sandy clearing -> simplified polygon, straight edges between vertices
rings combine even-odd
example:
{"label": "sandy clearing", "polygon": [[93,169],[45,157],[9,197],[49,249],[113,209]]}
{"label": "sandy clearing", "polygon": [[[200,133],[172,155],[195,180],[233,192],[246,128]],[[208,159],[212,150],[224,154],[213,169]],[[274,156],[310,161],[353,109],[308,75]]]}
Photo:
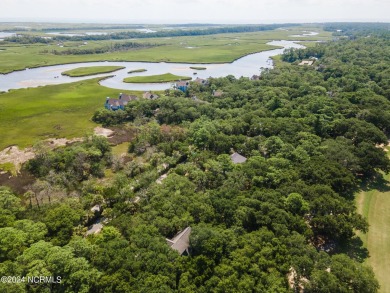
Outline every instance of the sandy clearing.
{"label": "sandy clearing", "polygon": [[[12,146],[6,148],[0,152],[0,164],[12,163],[15,167],[15,168],[18,173],[22,165],[29,160],[35,157],[35,154],[33,148],[26,148],[22,150],[16,145]],[[61,138],[49,138],[44,141],[44,144],[48,146],[51,150],[52,149],[74,143],[83,141],[83,138],[75,138],[71,139]],[[93,132],[97,135],[108,137],[112,136],[115,132],[111,130],[106,128],[96,127]]]}
{"label": "sandy clearing", "polygon": [[67,138],[57,138],[53,139],[48,139],[44,141],[47,142],[49,147],[53,149],[59,147],[64,146],[68,144],[71,144],[75,142],[80,142],[84,140],[81,138],[65,139]]}
{"label": "sandy clearing", "polygon": [[94,129],[94,133],[97,135],[99,135],[107,137],[107,138],[112,136],[114,133],[114,131],[110,129],[101,127],[95,127]]}
{"label": "sandy clearing", "polygon": [[21,165],[35,156],[35,154],[32,149],[33,148],[27,148],[23,150],[21,150],[16,146],[10,146],[1,151],[0,152],[0,164],[10,163],[14,164],[16,170],[20,170]]}
{"label": "sandy clearing", "polygon": [[[15,166],[16,171],[19,172],[22,165],[29,160],[35,157],[35,154],[33,148],[26,148],[22,150],[17,146],[10,146],[1,151],[0,152],[0,164],[11,163]],[[76,142],[82,141],[84,139],[80,138],[67,139],[65,138],[52,138],[44,141],[45,146],[46,145],[51,149],[52,149]]]}

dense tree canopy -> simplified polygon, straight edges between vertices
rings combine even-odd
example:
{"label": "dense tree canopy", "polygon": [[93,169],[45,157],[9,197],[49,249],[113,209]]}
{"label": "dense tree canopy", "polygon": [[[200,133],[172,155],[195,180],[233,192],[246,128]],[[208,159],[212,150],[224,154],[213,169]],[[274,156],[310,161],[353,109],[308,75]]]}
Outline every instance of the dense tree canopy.
{"label": "dense tree canopy", "polygon": [[[381,172],[390,172],[390,162],[382,147],[386,143],[390,128],[389,38],[373,34],[370,38],[356,36],[306,49],[286,51],[283,59],[290,62],[262,72],[260,80],[228,76],[224,78],[210,78],[205,86],[192,85],[187,93],[167,91],[166,96],[155,100],[139,100],[130,102],[123,111],[98,110],[92,119],[105,125],[131,125],[136,137],[130,142],[126,159],[113,157],[108,141],[99,137],[89,137],[83,142],[52,151],[36,145],[37,156],[25,166],[38,179],[20,198],[7,189],[0,189],[0,271],[5,275],[60,275],[64,281],[59,284],[14,284],[14,292],[59,292],[296,292],[303,288],[305,292],[377,292],[379,287],[371,268],[365,265],[360,247],[350,245],[356,238],[356,231],[366,232],[369,224],[357,212],[353,202],[354,195],[363,181],[375,181]],[[190,236],[190,255],[181,257],[165,241],[189,226],[193,229]],[[319,58],[312,66],[300,66],[297,61],[311,56]],[[248,158],[244,163],[235,164],[230,156],[234,151]],[[104,226],[100,232],[86,236],[86,231],[93,223]],[[212,93],[219,89],[224,93],[217,97]]]}

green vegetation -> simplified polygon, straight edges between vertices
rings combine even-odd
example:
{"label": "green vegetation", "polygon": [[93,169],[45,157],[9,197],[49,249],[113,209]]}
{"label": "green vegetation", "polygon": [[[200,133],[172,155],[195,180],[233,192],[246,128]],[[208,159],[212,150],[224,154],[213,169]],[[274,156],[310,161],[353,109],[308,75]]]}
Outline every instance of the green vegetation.
{"label": "green vegetation", "polygon": [[183,80],[189,80],[193,79],[191,77],[183,76],[178,76],[170,73],[167,73],[159,75],[143,76],[138,76],[125,78],[123,81],[129,83],[154,83],[169,82]]}
{"label": "green vegetation", "polygon": [[[93,116],[93,120],[131,133],[127,157],[117,157],[128,145],[120,145],[113,150],[104,137],[86,136],[83,142],[50,151],[40,145],[35,146],[36,157],[25,164],[23,171],[34,175],[34,182],[26,186],[26,192],[19,196],[0,186],[0,268],[4,275],[33,275],[38,271],[53,276],[60,276],[66,281],[56,284],[0,283],[0,291],[9,292],[143,292],[297,292],[343,292],[376,293],[380,288],[372,269],[367,263],[367,252],[356,235],[368,232],[368,222],[355,208],[355,194],[363,187],[388,187],[377,179],[390,172],[390,158],[380,145],[387,143],[390,132],[390,93],[389,72],[390,44],[390,38],[372,34],[370,38],[358,37],[318,45],[305,50],[287,51],[277,68],[264,70],[260,80],[230,76],[209,79],[207,84],[191,83],[186,93],[167,89],[166,96],[151,100],[141,99],[130,101],[123,110],[110,111],[100,107]],[[187,227],[191,227],[188,256],[182,256],[166,242]],[[308,55],[319,56],[315,66],[298,66],[299,59]],[[234,151],[247,158],[246,162],[236,163],[230,155]],[[388,222],[385,210],[378,210],[378,215]],[[88,84],[97,79],[85,82],[86,91],[97,84]],[[98,228],[97,223],[103,227],[94,234],[90,227]],[[223,96],[213,96],[215,90],[223,91]],[[387,258],[388,245],[381,256]],[[382,266],[378,259],[373,265]],[[382,229],[388,226],[380,222]]]}
{"label": "green vegetation", "polygon": [[119,42],[121,43],[109,44],[101,47],[97,46],[93,48],[79,48],[79,47],[83,47],[86,45],[79,45],[78,44],[78,48],[72,48],[62,49],[63,50],[51,49],[50,52],[47,48],[40,53],[52,54],[57,55],[88,55],[109,53],[118,52],[125,52],[133,50],[145,49],[157,46],[158,45],[146,43],[122,42]]}
{"label": "green vegetation", "polygon": [[106,73],[110,73],[124,68],[126,67],[118,66],[93,66],[89,67],[82,67],[63,72],[60,74],[72,77],[76,77],[87,76],[92,75]]}
{"label": "green vegetation", "polygon": [[370,228],[367,234],[359,234],[368,250],[370,256],[366,262],[373,267],[373,269],[381,287],[379,292],[390,292],[390,282],[388,277],[390,273],[390,259],[388,256],[390,253],[390,215],[388,211],[390,206],[390,175],[389,174],[382,176],[378,176],[376,184],[365,188],[367,191],[361,192],[356,199],[358,211],[366,218],[370,226]]}
{"label": "green vegetation", "polygon": [[[0,73],[7,73],[11,71],[50,65],[81,62],[100,61],[134,61],[157,62],[215,63],[220,63],[231,62],[245,55],[266,50],[274,49],[276,47],[265,44],[275,39],[296,40],[288,35],[298,34],[305,30],[314,30],[320,32],[318,36],[304,38],[307,40],[330,40],[331,33],[323,31],[319,25],[315,27],[293,27],[286,30],[278,30],[257,32],[236,34],[225,34],[202,36],[175,37],[170,39],[160,38],[139,39],[136,43],[143,44],[153,44],[157,46],[135,50],[108,52],[103,54],[61,55],[61,51],[76,50],[80,49],[80,41],[63,41],[62,46],[58,46],[58,42],[54,42],[47,44],[36,43],[30,44],[21,44],[6,42],[0,42],[0,49],[7,49],[1,53]],[[121,44],[127,42],[122,40],[104,40],[100,41],[89,41],[85,46],[82,42],[82,49],[94,51],[104,47],[109,47],[115,44]],[[197,47],[195,51],[185,47]],[[56,51],[58,55],[50,53]]]}
{"label": "green vegetation", "polygon": [[208,68],[204,67],[199,67],[191,66],[190,69],[199,70],[205,70]]}
{"label": "green vegetation", "polygon": [[15,165],[11,163],[4,163],[0,164],[0,171],[4,171],[9,173],[13,175],[11,176],[15,176],[17,175],[17,171]]}
{"label": "green vegetation", "polygon": [[144,72],[148,70],[145,69],[134,69],[136,70],[131,70],[128,72],[129,74],[134,73]]}
{"label": "green vegetation", "polygon": [[125,142],[120,144],[119,144],[113,147],[112,150],[113,155],[122,156],[120,155],[127,154],[129,145],[129,142]]}
{"label": "green vegetation", "polygon": [[[51,37],[55,41],[80,41],[103,40],[110,40],[142,38],[167,37],[190,36],[199,36],[220,34],[253,32],[274,30],[283,27],[300,26],[297,24],[271,24],[267,25],[242,25],[236,26],[219,25],[216,27],[208,27],[200,29],[187,29],[163,30],[151,32],[147,34],[137,31],[126,31],[94,35],[78,35],[74,36],[58,35]],[[23,34],[18,36],[8,37],[6,41],[20,43],[42,42],[47,43],[47,39],[29,35],[30,34]],[[30,41],[32,37],[33,41]]]}
{"label": "green vegetation", "polygon": [[33,145],[36,141],[48,138],[63,137],[69,138],[76,137],[82,137],[96,126],[90,119],[95,111],[103,105],[107,96],[116,97],[118,94],[118,90],[110,89],[103,87],[98,84],[99,78],[67,84],[65,84],[16,90],[1,94],[1,104],[0,127],[1,131],[0,150],[10,145],[17,145],[22,148]]}

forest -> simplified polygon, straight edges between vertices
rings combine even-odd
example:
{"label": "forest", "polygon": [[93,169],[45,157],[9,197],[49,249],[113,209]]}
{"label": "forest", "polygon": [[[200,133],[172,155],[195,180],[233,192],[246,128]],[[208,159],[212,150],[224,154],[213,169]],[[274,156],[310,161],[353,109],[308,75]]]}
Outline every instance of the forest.
{"label": "forest", "polygon": [[[26,193],[19,195],[5,187],[0,187],[0,270],[4,276],[61,276],[61,283],[32,283],[0,284],[1,292],[302,292],[378,292],[379,284],[371,268],[363,262],[369,255],[356,233],[369,230],[368,222],[355,210],[354,197],[363,184],[374,184],[390,171],[390,162],[382,146],[387,145],[390,129],[390,32],[370,30],[369,36],[359,33],[305,49],[287,50],[282,57],[283,63],[272,69],[263,69],[259,80],[230,76],[209,79],[206,85],[191,83],[186,92],[166,90],[165,95],[155,100],[142,99],[129,102],[124,111],[111,111],[101,108],[91,119],[107,127],[119,127],[132,136],[126,157],[116,156],[106,137],[86,136],[83,141],[53,151],[40,144],[35,145],[36,156],[23,167],[36,178]],[[191,227],[189,255],[181,256],[167,245],[166,238],[170,239],[187,227]],[[100,233],[88,234],[87,229],[98,220],[104,225]],[[246,162],[236,163],[230,158],[234,152],[246,157]],[[309,58],[316,61],[311,65],[299,65],[300,61]]]}
{"label": "forest", "polygon": [[56,55],[77,55],[96,54],[100,54],[114,52],[126,51],[130,50],[145,49],[155,47],[159,45],[155,44],[145,43],[127,42],[122,43],[117,43],[99,47],[86,49],[80,48],[74,49],[58,50],[52,49],[54,50],[42,50],[41,53],[50,53]]}

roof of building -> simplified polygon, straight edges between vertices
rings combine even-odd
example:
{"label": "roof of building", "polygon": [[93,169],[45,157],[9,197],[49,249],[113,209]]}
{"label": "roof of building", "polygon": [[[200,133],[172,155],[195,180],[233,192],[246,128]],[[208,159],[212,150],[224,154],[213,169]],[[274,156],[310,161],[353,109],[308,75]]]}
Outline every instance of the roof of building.
{"label": "roof of building", "polygon": [[311,65],[315,62],[313,60],[303,60],[297,65]]}
{"label": "roof of building", "polygon": [[111,106],[118,107],[123,105],[123,102],[120,100],[119,99],[107,98],[106,103],[107,104]]}
{"label": "roof of building", "polygon": [[179,86],[177,87],[182,86],[188,86],[189,85],[189,81],[178,81],[176,84],[176,86]]}
{"label": "roof of building", "polygon": [[206,79],[202,79],[198,77],[193,81],[200,84],[206,84],[207,82],[207,80]]}
{"label": "roof of building", "polygon": [[129,101],[137,100],[138,98],[138,97],[134,95],[130,95],[122,94],[122,92],[119,96],[119,99],[116,99],[107,97],[106,102],[106,104],[110,105],[112,107],[118,107],[127,105]]}
{"label": "roof of building", "polygon": [[233,163],[237,164],[238,163],[244,163],[247,159],[247,158],[235,152],[235,154],[234,152],[231,156],[231,161],[232,159]]}
{"label": "roof of building", "polygon": [[143,93],[143,98],[148,99],[157,99],[159,96],[156,94],[151,93],[153,92],[148,91]]}
{"label": "roof of building", "polygon": [[224,91],[218,90],[216,91],[214,91],[213,94],[214,97],[218,97],[222,96],[223,92]]}
{"label": "roof of building", "polygon": [[191,233],[191,227],[187,227],[182,231],[177,234],[174,238],[170,239],[166,239],[168,245],[173,249],[174,249],[179,252],[180,255],[183,255],[184,252],[188,252],[186,253],[189,254],[188,247],[189,249],[189,237]]}
{"label": "roof of building", "polygon": [[134,95],[120,94],[119,98],[122,102],[123,100],[123,103],[131,101],[139,99],[138,98],[138,97]]}

